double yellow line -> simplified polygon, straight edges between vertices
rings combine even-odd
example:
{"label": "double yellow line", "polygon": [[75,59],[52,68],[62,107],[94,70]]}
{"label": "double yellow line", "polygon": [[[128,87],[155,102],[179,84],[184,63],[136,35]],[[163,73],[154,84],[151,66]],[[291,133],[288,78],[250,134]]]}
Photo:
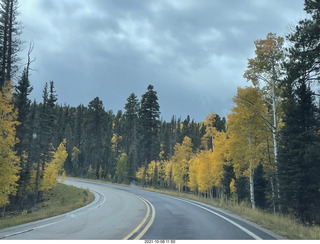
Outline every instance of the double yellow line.
{"label": "double yellow line", "polygon": [[[144,218],[140,224],[129,234],[124,238],[123,239],[123,240],[127,240],[134,236],[136,233],[137,235],[133,240],[139,240],[147,231],[151,226],[154,220],[155,216],[155,210],[153,205],[146,199],[142,197],[138,196],[146,205],[147,207],[147,212]],[[144,227],[140,232],[138,235],[137,232],[142,228],[143,225]],[[149,220],[150,213],[150,210],[151,212],[151,216]],[[147,225],[146,223],[149,218]],[[151,206],[151,209],[150,208]]]}

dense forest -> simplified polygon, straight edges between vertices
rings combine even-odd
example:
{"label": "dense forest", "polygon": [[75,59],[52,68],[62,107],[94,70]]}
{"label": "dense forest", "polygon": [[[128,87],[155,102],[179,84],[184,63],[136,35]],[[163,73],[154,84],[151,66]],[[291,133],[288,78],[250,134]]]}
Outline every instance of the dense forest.
{"label": "dense forest", "polygon": [[10,81],[17,72],[16,64],[22,43],[19,38],[22,28],[16,20],[18,0],[0,0],[0,39],[0,196],[0,206],[5,214],[6,209],[28,209],[41,200],[42,192],[49,191],[56,184],[58,175],[84,177],[128,184],[132,182],[146,186],[167,188],[235,202],[248,201],[253,206],[275,212],[295,215],[298,219],[307,224],[320,223],[320,107],[318,89],[320,78],[320,0],[305,0],[305,8],[308,18],[301,20],[287,37],[283,38],[273,33],[267,34],[266,38],[255,42],[255,57],[248,59],[248,66],[243,75],[250,85],[239,89],[233,99],[235,105],[225,119],[214,113],[209,114],[202,122],[196,122],[189,117],[181,119],[173,116],[170,122],[161,119],[160,106],[155,88],[150,84],[140,99],[132,92],[124,103],[124,109],[116,112],[106,109],[98,96],[88,104],[75,107],[59,104],[53,81],[44,86],[42,102],[30,101],[29,96],[32,91],[29,72],[32,61],[28,55],[28,62],[17,82]]}

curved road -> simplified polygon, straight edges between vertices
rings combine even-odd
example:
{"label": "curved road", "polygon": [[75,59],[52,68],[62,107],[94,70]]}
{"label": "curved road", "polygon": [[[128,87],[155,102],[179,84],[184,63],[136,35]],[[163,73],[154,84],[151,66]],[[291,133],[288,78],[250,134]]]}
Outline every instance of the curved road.
{"label": "curved road", "polygon": [[210,206],[189,200],[172,197],[157,193],[145,191],[135,187],[124,187],[73,179],[68,179],[65,183],[84,188],[88,188],[95,193],[96,199],[90,204],[82,208],[66,214],[48,219],[0,230],[0,239],[18,239],[22,240],[31,239],[51,239],[55,240],[62,239],[66,240],[69,239],[116,240],[124,239],[179,240],[210,240],[217,239],[221,240],[225,239],[229,240],[234,239],[240,240],[261,239],[281,239],[283,238],[257,225],[242,219],[239,217]]}

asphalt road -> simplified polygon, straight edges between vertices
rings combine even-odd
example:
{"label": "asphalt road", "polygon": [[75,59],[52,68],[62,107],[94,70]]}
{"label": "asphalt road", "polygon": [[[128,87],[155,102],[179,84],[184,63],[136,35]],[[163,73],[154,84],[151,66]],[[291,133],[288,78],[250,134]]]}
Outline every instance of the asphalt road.
{"label": "asphalt road", "polygon": [[55,240],[62,239],[86,239],[99,240],[103,239],[107,240],[118,239],[171,240],[224,240],[281,239],[281,237],[257,225],[242,219],[239,217],[210,206],[189,200],[172,197],[157,193],[142,190],[135,186],[129,187],[124,187],[92,182],[69,179],[66,183],[92,190],[95,194],[96,198],[94,202],[87,206],[64,215],[15,227],[0,230],[0,239],[18,239],[22,240],[31,239],[51,239]]}

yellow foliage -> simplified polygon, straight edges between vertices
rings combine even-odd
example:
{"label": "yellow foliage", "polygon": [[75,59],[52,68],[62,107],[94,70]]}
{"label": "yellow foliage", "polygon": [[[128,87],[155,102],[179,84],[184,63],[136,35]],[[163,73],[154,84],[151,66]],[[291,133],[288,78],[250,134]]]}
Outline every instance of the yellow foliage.
{"label": "yellow foliage", "polygon": [[15,195],[17,191],[17,182],[19,178],[19,158],[14,150],[14,147],[17,142],[16,136],[16,132],[15,128],[19,123],[17,120],[17,112],[14,108],[12,101],[12,89],[11,82],[7,82],[7,85],[2,87],[2,91],[0,91],[0,207],[4,206],[9,203],[9,195]]}
{"label": "yellow foliage", "polygon": [[140,167],[136,173],[136,178],[140,180],[144,180],[145,178],[145,168],[144,167]]}
{"label": "yellow foliage", "polygon": [[146,173],[146,179],[147,181],[151,181],[153,177],[155,169],[157,166],[158,162],[154,161],[151,161],[148,165]]}
{"label": "yellow foliage", "polygon": [[119,135],[115,133],[114,135],[113,133],[113,136],[111,140],[112,144],[112,149],[114,152],[118,152],[119,148],[119,143],[121,142],[122,138],[122,136],[119,136]]}
{"label": "yellow foliage", "polygon": [[202,193],[206,193],[206,191],[212,188],[214,184],[213,181],[212,173],[212,169],[214,166],[214,161],[212,156],[212,152],[211,150],[209,151],[201,151],[197,158],[195,159],[195,163],[197,166],[197,176],[198,190]]}
{"label": "yellow foliage", "polygon": [[217,132],[214,139],[214,150],[212,154],[211,155],[212,160],[211,171],[213,183],[214,186],[221,186],[221,180],[223,173],[223,166],[227,161],[227,137],[225,132]]}
{"label": "yellow foliage", "polygon": [[172,171],[173,179],[175,183],[178,187],[180,192],[180,190],[182,185],[186,186],[188,181],[187,178],[188,176],[189,162],[192,156],[192,143],[190,138],[186,136],[183,141],[181,145],[177,143],[174,148],[174,154],[172,158]]}
{"label": "yellow foliage", "polygon": [[214,113],[210,113],[205,119],[204,125],[206,126],[206,133],[201,139],[202,146],[207,150],[212,149],[214,148],[210,147],[208,147],[209,145],[213,146],[213,140],[217,132],[217,130],[215,126],[214,125],[216,118],[216,114]]}
{"label": "yellow foliage", "polygon": [[[258,88],[248,87],[244,89],[238,88],[238,93],[235,99],[237,106],[232,109],[232,113],[228,115],[228,135],[230,139],[229,144],[230,156],[232,160],[235,172],[237,177],[242,174],[249,177],[250,172],[248,171],[255,169],[262,160],[266,165],[268,161],[267,152],[267,139],[270,134],[267,125],[259,113],[258,110],[262,113],[267,114],[267,108],[262,98],[262,93]],[[247,102],[250,101],[254,106]]]}
{"label": "yellow foliage", "polygon": [[189,187],[191,191],[196,191],[198,190],[197,175],[197,171],[198,167],[197,162],[197,157],[192,157],[194,158],[190,159],[189,165],[189,176],[188,187]]}
{"label": "yellow foliage", "polygon": [[59,173],[62,169],[64,163],[68,155],[67,151],[66,150],[66,140],[64,139],[60,144],[58,148],[54,154],[53,159],[50,163],[46,163],[47,166],[44,171],[43,178],[41,184],[40,190],[48,190],[53,188],[57,183],[58,175]]}
{"label": "yellow foliage", "polygon": [[236,193],[235,181],[233,178],[230,183],[230,192],[232,193]]}

